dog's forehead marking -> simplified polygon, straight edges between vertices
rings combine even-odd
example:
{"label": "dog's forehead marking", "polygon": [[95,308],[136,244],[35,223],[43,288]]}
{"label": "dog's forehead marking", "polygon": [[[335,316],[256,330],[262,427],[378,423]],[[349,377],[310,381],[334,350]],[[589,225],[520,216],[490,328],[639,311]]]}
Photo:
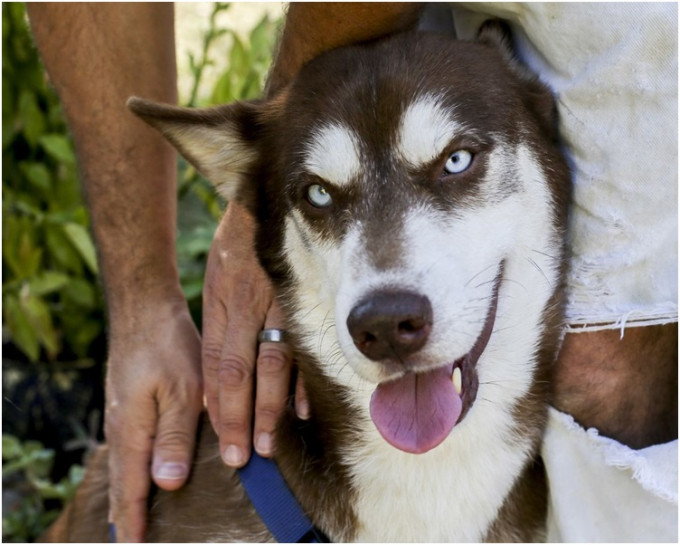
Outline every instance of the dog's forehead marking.
{"label": "dog's forehead marking", "polygon": [[412,166],[417,167],[428,163],[440,155],[450,143],[454,136],[462,131],[462,125],[454,120],[449,109],[445,108],[437,98],[429,93],[419,97],[413,102],[407,106],[402,116],[397,135],[397,152],[401,158]]}
{"label": "dog's forehead marking", "polygon": [[350,128],[337,122],[325,124],[313,131],[310,141],[305,150],[304,159],[304,165],[309,172],[331,183],[341,187],[348,185],[352,180],[358,176],[361,168],[359,138]]}

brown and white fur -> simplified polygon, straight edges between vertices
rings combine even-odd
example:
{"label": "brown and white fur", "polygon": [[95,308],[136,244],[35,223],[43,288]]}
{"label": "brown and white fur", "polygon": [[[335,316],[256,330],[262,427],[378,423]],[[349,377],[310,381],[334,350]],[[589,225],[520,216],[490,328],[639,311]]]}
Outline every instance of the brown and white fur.
{"label": "brown and white fur", "polygon": [[[278,423],[276,461],[297,498],[318,527],[335,541],[541,541],[546,512],[546,485],[538,449],[546,417],[549,372],[560,340],[565,227],[570,175],[556,145],[551,92],[516,64],[494,25],[488,25],[474,43],[414,32],[330,52],[308,63],[292,83],[273,99],[194,111],[132,99],[131,109],[158,129],[228,197],[246,204],[259,221],[258,255],[277,288],[289,321],[290,341],[308,392],[312,416],[308,422],[296,419],[291,409]],[[148,538],[153,541],[261,541],[271,538],[245,497],[236,473],[221,464],[214,434],[204,422],[191,481],[178,492],[157,491],[150,503]],[[395,448],[383,438],[369,416],[371,397],[379,384],[454,364],[461,368],[462,411],[454,428],[438,445],[418,455]],[[397,304],[404,293],[429,301],[431,315],[414,326],[417,342],[377,351],[347,323],[361,304],[375,305],[376,293]],[[102,451],[93,463],[77,497],[48,538],[83,541],[107,540],[106,453]],[[472,161],[460,172],[450,173],[448,158],[462,149]]]}

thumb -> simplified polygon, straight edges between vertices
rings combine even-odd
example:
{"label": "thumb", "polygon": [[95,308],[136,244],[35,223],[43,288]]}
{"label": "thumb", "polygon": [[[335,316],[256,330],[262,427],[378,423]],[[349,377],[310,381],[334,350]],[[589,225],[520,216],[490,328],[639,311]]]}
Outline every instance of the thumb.
{"label": "thumb", "polygon": [[178,403],[173,407],[160,414],[157,429],[157,434],[154,446],[152,469],[153,480],[161,488],[168,490],[175,490],[179,488],[186,482],[194,452],[198,416],[201,406],[196,407]]}

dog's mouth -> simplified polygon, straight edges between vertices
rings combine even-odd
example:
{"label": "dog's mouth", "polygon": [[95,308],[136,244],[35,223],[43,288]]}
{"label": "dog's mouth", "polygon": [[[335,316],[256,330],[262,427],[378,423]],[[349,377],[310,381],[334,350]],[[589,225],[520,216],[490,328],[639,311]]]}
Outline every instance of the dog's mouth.
{"label": "dog's mouth", "polygon": [[370,415],[379,432],[389,444],[406,452],[420,454],[433,449],[446,439],[454,427],[461,422],[476,399],[478,384],[476,365],[490,339],[495,321],[499,289],[502,277],[502,265],[495,281],[491,300],[484,325],[472,348],[467,354],[453,362],[435,369],[423,372],[408,372],[396,379],[379,384],[371,397],[370,406]]}

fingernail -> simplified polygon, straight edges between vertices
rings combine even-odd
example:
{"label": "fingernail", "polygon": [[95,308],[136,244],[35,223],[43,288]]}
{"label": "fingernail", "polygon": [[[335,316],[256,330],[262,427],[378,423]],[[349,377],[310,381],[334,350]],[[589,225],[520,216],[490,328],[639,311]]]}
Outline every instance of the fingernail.
{"label": "fingernail", "polygon": [[259,434],[256,440],[255,446],[258,453],[262,455],[270,455],[273,449],[273,441],[272,437],[270,433],[263,432]]}
{"label": "fingernail", "polygon": [[300,400],[296,405],[298,418],[303,419],[301,420],[306,420],[310,418],[310,410],[309,403],[305,400]]}
{"label": "fingernail", "polygon": [[245,460],[245,457],[242,449],[234,445],[230,445],[225,449],[223,458],[226,464],[233,467],[237,467],[242,465]]}
{"label": "fingernail", "polygon": [[156,478],[160,479],[177,480],[185,478],[187,474],[187,464],[167,462],[162,464],[155,470],[154,475]]}

